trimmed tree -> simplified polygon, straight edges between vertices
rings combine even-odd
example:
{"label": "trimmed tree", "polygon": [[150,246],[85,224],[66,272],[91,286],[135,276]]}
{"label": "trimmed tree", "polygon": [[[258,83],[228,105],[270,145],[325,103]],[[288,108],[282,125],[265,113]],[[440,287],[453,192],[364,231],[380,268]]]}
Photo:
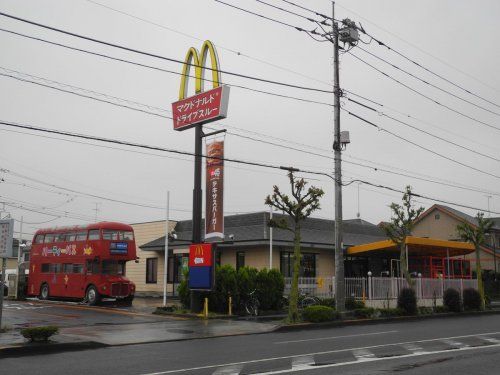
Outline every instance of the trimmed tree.
{"label": "trimmed tree", "polygon": [[311,186],[306,190],[307,182],[302,178],[295,178],[292,171],[288,173],[291,189],[292,198],[281,192],[278,186],[273,186],[273,194],[266,197],[265,204],[284,212],[289,216],[290,220],[285,218],[273,219],[269,221],[269,226],[290,231],[294,234],[294,258],[292,280],[289,302],[288,320],[292,323],[299,321],[298,304],[298,281],[300,270],[301,248],[301,223],[315,211],[320,208],[319,199],[325,194],[322,189]]}
{"label": "trimmed tree", "polygon": [[406,257],[406,239],[411,233],[414,226],[414,222],[420,215],[424,211],[424,207],[420,207],[416,209],[413,207],[411,186],[408,185],[402,199],[402,205],[393,202],[390,206],[392,213],[391,222],[382,227],[385,233],[396,245],[400,251],[400,265],[403,275],[409,284],[409,285],[413,285],[408,269],[408,260]]}
{"label": "trimmed tree", "polygon": [[457,231],[462,240],[473,244],[475,248],[476,266],[476,272],[478,283],[478,290],[481,297],[481,309],[485,310],[485,296],[480,259],[480,248],[485,242],[485,235],[491,228],[493,224],[493,221],[484,217],[484,213],[477,213],[477,219],[478,223],[476,227],[466,222],[457,225]]}

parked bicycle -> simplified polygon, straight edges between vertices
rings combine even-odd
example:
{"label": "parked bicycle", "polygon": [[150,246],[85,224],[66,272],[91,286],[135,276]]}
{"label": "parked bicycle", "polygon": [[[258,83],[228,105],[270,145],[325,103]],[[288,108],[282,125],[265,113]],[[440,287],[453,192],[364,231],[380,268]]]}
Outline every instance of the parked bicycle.
{"label": "parked bicycle", "polygon": [[253,316],[257,316],[259,310],[260,304],[257,297],[256,292],[256,290],[254,290],[248,294],[248,298],[244,301],[243,306],[244,311],[249,315]]}
{"label": "parked bicycle", "polygon": [[[299,291],[298,302],[298,306],[301,310],[309,306],[317,305],[321,302],[319,298],[315,296],[305,293],[303,293]],[[287,296],[283,296],[283,307],[288,307],[289,303],[289,299],[290,297],[289,295]]]}

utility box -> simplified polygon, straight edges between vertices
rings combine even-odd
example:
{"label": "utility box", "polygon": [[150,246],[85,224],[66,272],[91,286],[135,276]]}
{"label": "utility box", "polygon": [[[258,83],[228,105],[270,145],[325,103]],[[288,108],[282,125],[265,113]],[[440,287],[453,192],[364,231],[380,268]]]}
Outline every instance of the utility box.
{"label": "utility box", "polygon": [[350,135],[349,131],[341,131],[340,134],[340,142],[342,146],[344,146],[350,143]]}
{"label": "utility box", "polygon": [[354,45],[358,42],[359,38],[359,34],[357,29],[353,27],[346,27],[339,30],[339,40],[344,43],[348,43],[349,44]]}

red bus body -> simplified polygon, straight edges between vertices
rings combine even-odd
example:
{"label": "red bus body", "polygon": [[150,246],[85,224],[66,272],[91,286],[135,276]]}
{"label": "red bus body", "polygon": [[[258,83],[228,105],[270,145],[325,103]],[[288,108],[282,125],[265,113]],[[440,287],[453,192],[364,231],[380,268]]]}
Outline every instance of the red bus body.
{"label": "red bus body", "polygon": [[104,298],[113,298],[127,300],[131,302],[135,293],[135,284],[125,277],[127,261],[136,260],[136,249],[132,227],[126,224],[111,222],[103,222],[84,226],[57,228],[39,230],[34,234],[30,255],[30,267],[28,287],[28,296],[41,296],[42,286],[50,292],[43,298],[60,298],[83,299],[87,296],[87,291],[92,287],[97,293],[97,300]]}

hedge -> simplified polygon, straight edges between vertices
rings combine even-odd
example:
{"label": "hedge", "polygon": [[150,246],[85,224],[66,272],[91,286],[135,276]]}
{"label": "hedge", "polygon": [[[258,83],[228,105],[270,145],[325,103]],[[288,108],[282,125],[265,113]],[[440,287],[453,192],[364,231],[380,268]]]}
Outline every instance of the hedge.
{"label": "hedge", "polygon": [[414,290],[410,288],[404,288],[399,292],[397,303],[397,307],[402,310],[408,315],[417,315],[417,302],[416,295]]}
{"label": "hedge", "polygon": [[21,332],[22,336],[28,339],[32,342],[37,341],[41,341],[46,342],[53,335],[58,334],[58,327],[54,326],[42,326],[38,327],[30,327],[22,329]]}
{"label": "hedge", "polygon": [[302,312],[302,316],[305,321],[316,323],[322,322],[331,321],[338,319],[339,315],[333,308],[325,306],[317,305],[313,305],[315,306],[310,306],[305,308]]}
{"label": "hedge", "polygon": [[451,288],[447,288],[449,289],[446,289],[443,295],[443,305],[447,307],[449,311],[454,312],[460,312],[461,310],[462,304],[460,296],[460,293],[456,290]]}
{"label": "hedge", "polygon": [[481,298],[480,294],[476,289],[472,288],[468,288],[463,290],[463,301],[464,309],[467,310],[480,310],[481,308]]}

